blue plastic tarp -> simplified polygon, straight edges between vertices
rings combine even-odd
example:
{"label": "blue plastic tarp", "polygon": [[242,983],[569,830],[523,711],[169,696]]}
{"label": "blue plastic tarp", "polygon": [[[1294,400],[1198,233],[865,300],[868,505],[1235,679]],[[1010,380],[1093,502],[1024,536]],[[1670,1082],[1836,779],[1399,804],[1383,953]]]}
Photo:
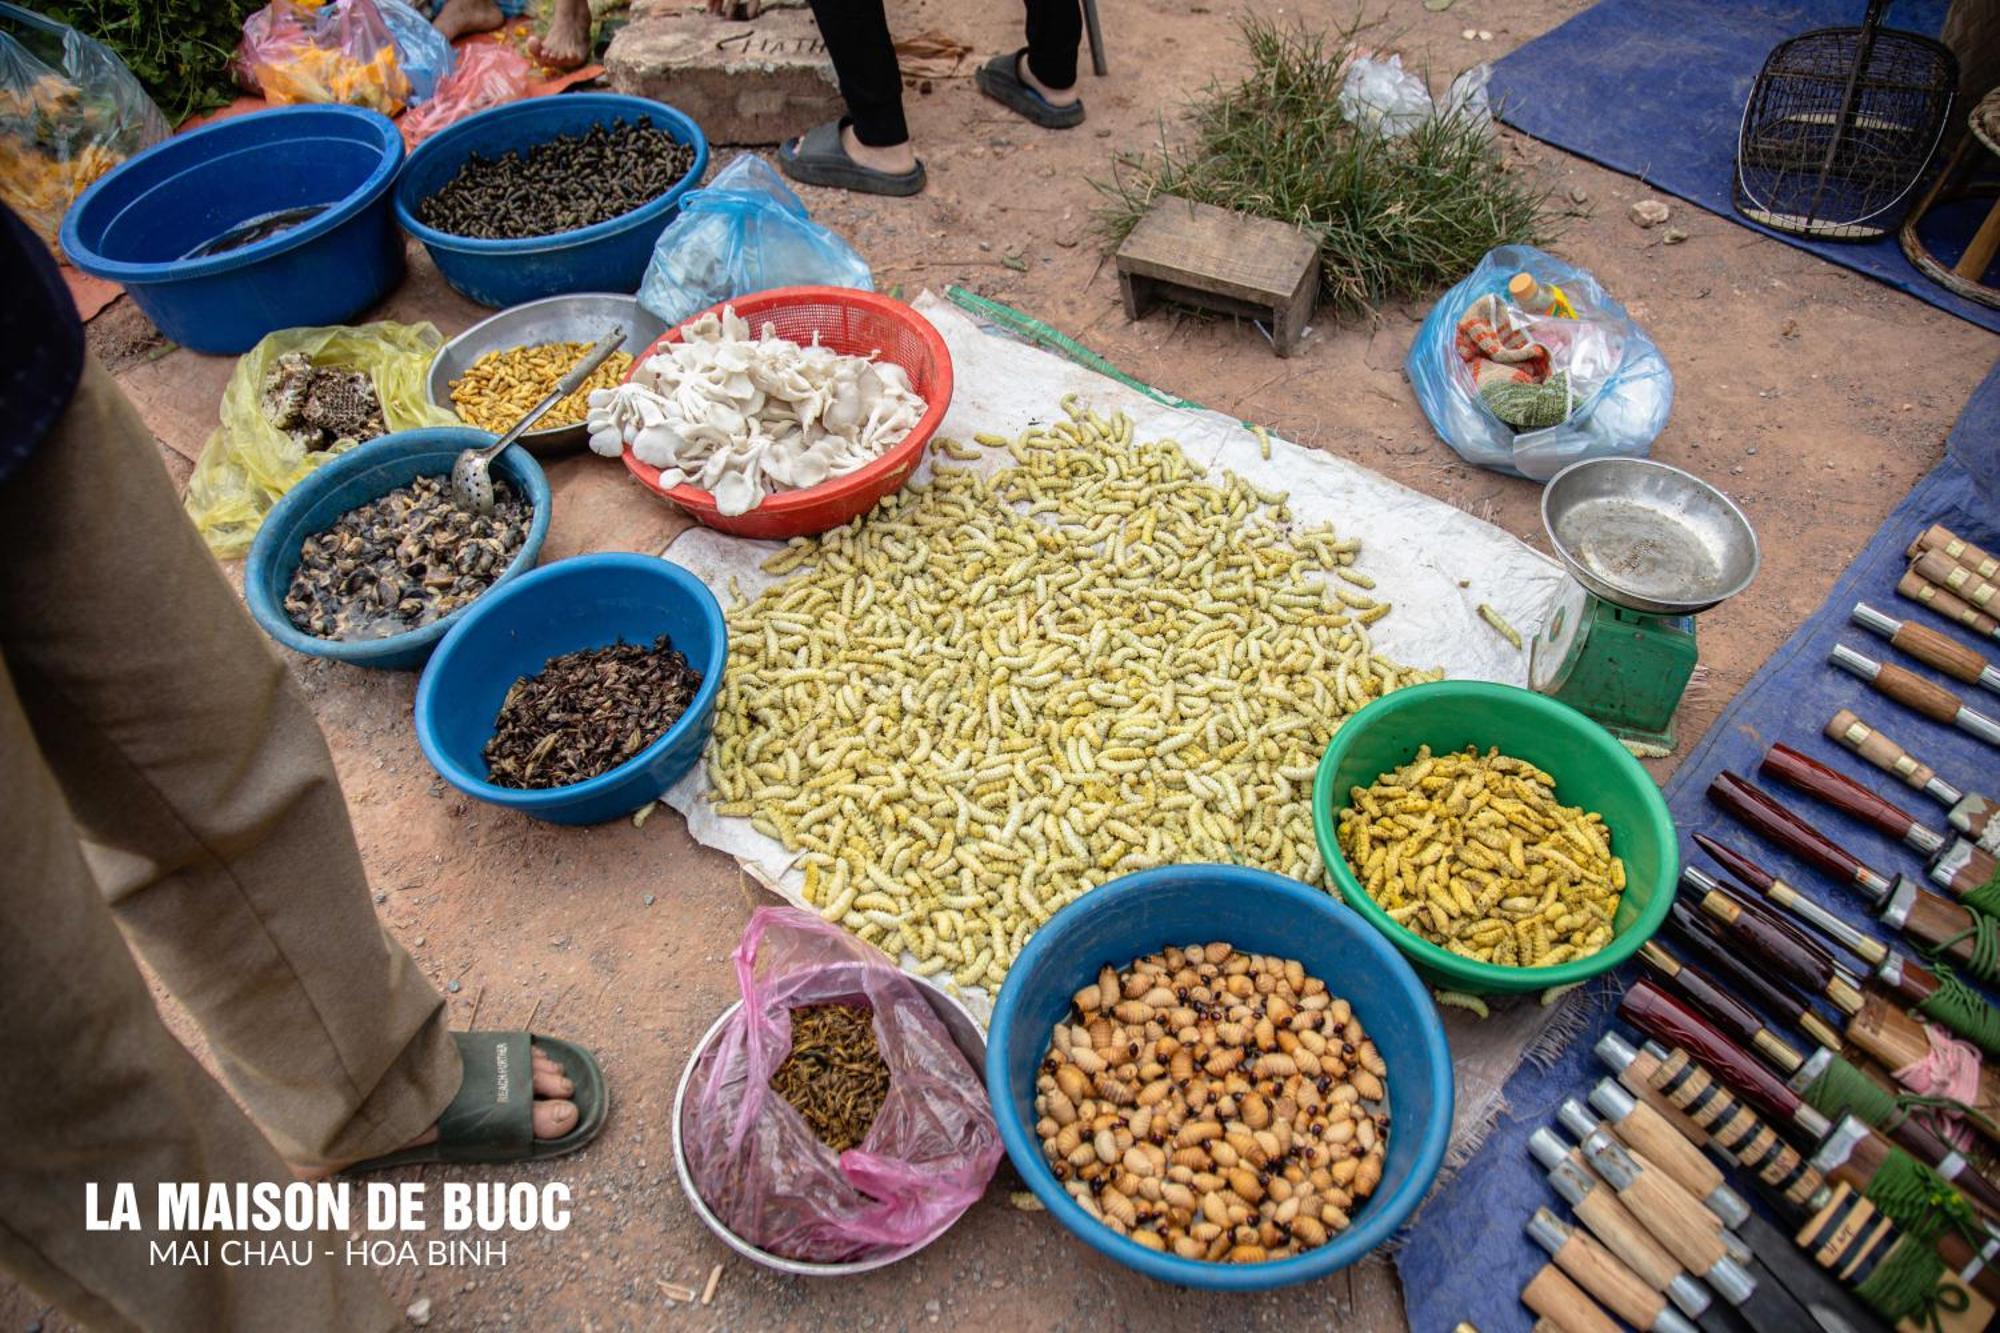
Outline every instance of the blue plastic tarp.
{"label": "blue plastic tarp", "polygon": [[[2000,749],[1892,703],[1827,663],[1832,646],[1843,642],[1877,661],[1893,661],[1949,689],[1981,712],[2000,717],[2000,695],[1942,677],[1848,620],[1857,600],[1944,632],[1999,659],[2000,643],[1983,639],[1894,594],[1909,541],[1934,522],[1989,550],[2000,550],[2000,367],[1976,389],[1952,432],[1945,457],[1899,504],[1816,610],[1756,674],[1680,766],[1664,791],[1682,837],[1682,860],[1722,877],[1689,836],[1700,831],[1745,852],[1863,929],[1889,940],[1849,891],[1741,830],[1706,800],[1705,788],[1724,769],[1747,776],[1872,865],[1920,877],[1924,866],[1911,850],[1790,790],[1754,776],[1767,746],[1782,741],[1875,790],[1934,828],[1945,829],[1944,807],[1895,781],[1822,735],[1835,711],[1851,708],[1962,787],[2000,796]],[[1525,1149],[1529,1133],[1550,1123],[1564,1097],[1582,1097],[1607,1072],[1592,1052],[1635,968],[1568,998],[1581,1029],[1546,1069],[1525,1063],[1505,1085],[1504,1111],[1482,1148],[1422,1209],[1396,1258],[1414,1333],[1440,1333],[1467,1319],[1485,1333],[1526,1331],[1533,1321],[1517,1293],[1547,1258],[1522,1231],[1536,1207],[1566,1212]],[[1809,536],[1765,532],[1765,542]]]}
{"label": "blue plastic tarp", "polygon": [[[1644,180],[1647,184],[1750,227],[1731,206],[1733,166],[1742,110],[1765,56],[1782,40],[1810,29],[1855,25],[1864,7],[1859,0],[1605,0],[1496,62],[1489,89],[1499,118],[1539,139]],[[1960,298],[1922,275],[1905,258],[1894,235],[1867,244],[1838,244],[1781,235],[1759,230],[1889,284],[1988,329],[2000,332],[2000,311]],[[1988,205],[1983,199],[1927,218],[1924,234],[1934,256],[1954,263]],[[1943,23],[1947,0],[1903,0],[1891,6],[1886,25],[1935,37]]]}

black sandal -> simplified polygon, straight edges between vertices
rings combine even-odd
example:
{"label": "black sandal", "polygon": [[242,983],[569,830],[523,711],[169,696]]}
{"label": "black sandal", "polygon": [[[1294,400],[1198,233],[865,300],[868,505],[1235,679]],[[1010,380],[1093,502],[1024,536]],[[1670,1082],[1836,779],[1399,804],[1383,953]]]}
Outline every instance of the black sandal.
{"label": "black sandal", "polygon": [[843,121],[831,121],[781,145],[777,154],[782,171],[791,178],[805,184],[894,197],[907,197],[919,193],[926,184],[925,166],[919,161],[910,172],[897,174],[880,171],[855,162],[845,148],[842,138]]}
{"label": "black sandal", "polygon": [[[601,1068],[591,1053],[573,1043],[524,1031],[453,1032],[462,1057],[464,1076],[459,1090],[438,1120],[438,1137],[431,1143],[369,1159],[346,1168],[347,1172],[365,1172],[412,1164],[449,1163],[501,1163],[549,1159],[575,1152],[599,1137],[608,1116],[609,1098]],[[569,1133],[554,1139],[538,1139],[533,1135],[532,1048],[539,1045],[561,1065],[574,1090],[569,1099],[577,1106],[578,1122]]]}
{"label": "black sandal", "polygon": [[1050,102],[1039,92],[1023,80],[1019,72],[1020,62],[1027,57],[1026,47],[1012,54],[993,57],[976,72],[976,81],[981,91],[1037,125],[1054,129],[1073,128],[1085,120],[1085,110],[1081,100],[1060,106]]}

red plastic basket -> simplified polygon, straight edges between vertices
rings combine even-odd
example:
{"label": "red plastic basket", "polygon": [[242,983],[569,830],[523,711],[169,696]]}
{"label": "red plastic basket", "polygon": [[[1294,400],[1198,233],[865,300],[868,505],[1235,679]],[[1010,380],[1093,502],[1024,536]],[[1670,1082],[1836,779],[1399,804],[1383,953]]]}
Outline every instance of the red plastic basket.
{"label": "red plastic basket", "polygon": [[[735,535],[764,539],[784,539],[827,531],[863,513],[908,480],[949,407],[953,386],[952,364],[944,340],[931,323],[905,303],[885,296],[838,287],[800,286],[763,291],[711,307],[716,313],[727,303],[759,333],[766,322],[774,325],[778,335],[806,346],[817,333],[820,343],[843,355],[878,356],[903,368],[928,407],[909,435],[860,470],[813,487],[770,494],[756,507],[738,516],[721,516],[711,493],[688,485],[661,487],[659,470],[637,460],[627,445],[623,462],[641,484],[706,526]],[[682,329],[699,314],[663,335],[633,362],[633,374],[658,347],[680,341]]]}

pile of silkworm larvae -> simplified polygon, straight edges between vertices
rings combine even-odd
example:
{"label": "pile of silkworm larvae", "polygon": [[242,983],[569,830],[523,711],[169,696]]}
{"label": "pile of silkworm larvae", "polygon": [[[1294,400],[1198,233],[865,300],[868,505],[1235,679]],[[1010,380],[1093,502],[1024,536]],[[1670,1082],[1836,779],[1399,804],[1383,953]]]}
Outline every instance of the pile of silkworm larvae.
{"label": "pile of silkworm larvae", "polygon": [[1554,778],[1533,764],[1490,750],[1434,755],[1424,746],[1413,761],[1350,793],[1351,804],[1338,813],[1337,844],[1357,880],[1391,918],[1431,942],[1461,956],[1502,966],[1543,967],[1589,957],[1610,941],[1627,876],[1622,859],[1612,854],[1611,834],[1599,814],[1559,803]]}
{"label": "pile of silkworm larvae", "polygon": [[1037,1082],[1037,1130],[1046,1159],[1064,1188],[1090,1216],[1147,1248],[1199,1260],[1254,1264],[1311,1250],[1348,1226],[1353,1209],[1379,1185],[1389,1127],[1385,1064],[1345,1000],[1335,998],[1296,961],[1236,952],[1224,942],[1148,955],[1120,973],[1107,967],[1074,997],[1073,1020],[1057,1025]]}
{"label": "pile of silkworm larvae", "polygon": [[[1390,609],[1354,564],[1359,542],[1293,519],[1284,495],[1263,492],[1233,474],[1210,477],[1171,441],[1134,443],[1132,422],[1073,410],[1070,419],[1034,427],[1017,441],[981,439],[1013,460],[992,475],[946,464],[849,525],[794,543],[764,566],[785,578],[729,613],[729,668],[722,684],[707,767],[718,812],[744,818],[800,856],[806,902],[927,976],[947,969],[959,985],[996,988],[1033,929],[1096,884],[1138,868],[1185,861],[1229,861],[1323,882],[1311,817],[1311,789],[1321,752],[1340,721],[1385,692],[1442,674],[1405,668],[1376,653],[1369,627]],[[946,440],[935,447],[949,459],[981,456]]]}

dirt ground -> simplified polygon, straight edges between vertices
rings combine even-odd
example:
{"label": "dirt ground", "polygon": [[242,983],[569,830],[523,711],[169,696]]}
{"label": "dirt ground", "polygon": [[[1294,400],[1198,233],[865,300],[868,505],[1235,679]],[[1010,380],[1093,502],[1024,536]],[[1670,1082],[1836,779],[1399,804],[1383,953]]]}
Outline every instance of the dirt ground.
{"label": "dirt ground", "polygon": [[[819,1285],[777,1277],[730,1255],[691,1214],[676,1184],[666,1121],[676,1080],[692,1043],[735,994],[728,962],[748,896],[732,862],[692,843],[678,816],[563,830],[466,802],[431,773],[410,731],[414,677],[292,660],[331,739],[385,923],[446,990],[457,1024],[535,1025],[595,1047],[617,1100],[606,1137],[583,1156],[543,1167],[456,1173],[466,1178],[567,1180],[581,1203],[568,1233],[516,1241],[506,1268],[391,1271],[397,1304],[429,1297],[432,1328],[1044,1328],[1403,1327],[1392,1275],[1368,1264],[1304,1290],[1231,1298],[1163,1288],[1093,1254],[1044,1216],[1011,1208],[1009,1170],[961,1223],[923,1254],[871,1279]],[[1672,248],[1625,217],[1642,184],[1504,132],[1509,158],[1578,200],[1557,249],[1594,272],[1653,333],[1675,370],[1678,401],[1654,456],[1709,476],[1742,502],[1764,539],[1764,569],[1753,589],[1700,621],[1707,683],[1682,713],[1683,750],[1814,604],[1908,486],[1940,457],[1947,430],[1996,353],[1992,336],[1915,300],[1676,201],[1673,220],[1689,237]],[[1296,360],[1276,360],[1253,328],[1162,314],[1132,326],[1088,224],[1111,151],[1146,144],[1186,93],[1235,60],[1233,7],[1163,0],[1104,0],[1112,76],[1084,81],[1089,122],[1068,134],[1034,130],[955,80],[909,102],[931,188],[914,201],[809,194],[809,205],[871,258],[881,288],[967,287],[1015,305],[1082,341],[1140,378],[1338,454],[1481,515],[1541,548],[1536,486],[1463,466],[1424,424],[1400,365],[1426,305],[1384,309],[1371,321],[1317,328]],[[158,348],[128,301],[94,322],[93,341],[140,405],[179,481],[210,430],[231,361]],[[1461,0],[1445,13],[1391,0],[1402,51],[1443,81],[1474,61],[1495,58],[1584,7],[1566,0]],[[659,550],[682,521],[588,455],[552,467],[557,513],[545,558],[601,549]],[[944,29],[986,53],[1019,45],[1015,10],[961,0],[890,3],[897,30]],[[461,329],[483,313],[447,291],[413,248],[410,280],[381,313]],[[726,1269],[712,1308],[671,1307],[658,1280],[698,1285],[716,1262]],[[0,1319],[10,1328],[61,1325],[27,1292],[0,1287]]]}

